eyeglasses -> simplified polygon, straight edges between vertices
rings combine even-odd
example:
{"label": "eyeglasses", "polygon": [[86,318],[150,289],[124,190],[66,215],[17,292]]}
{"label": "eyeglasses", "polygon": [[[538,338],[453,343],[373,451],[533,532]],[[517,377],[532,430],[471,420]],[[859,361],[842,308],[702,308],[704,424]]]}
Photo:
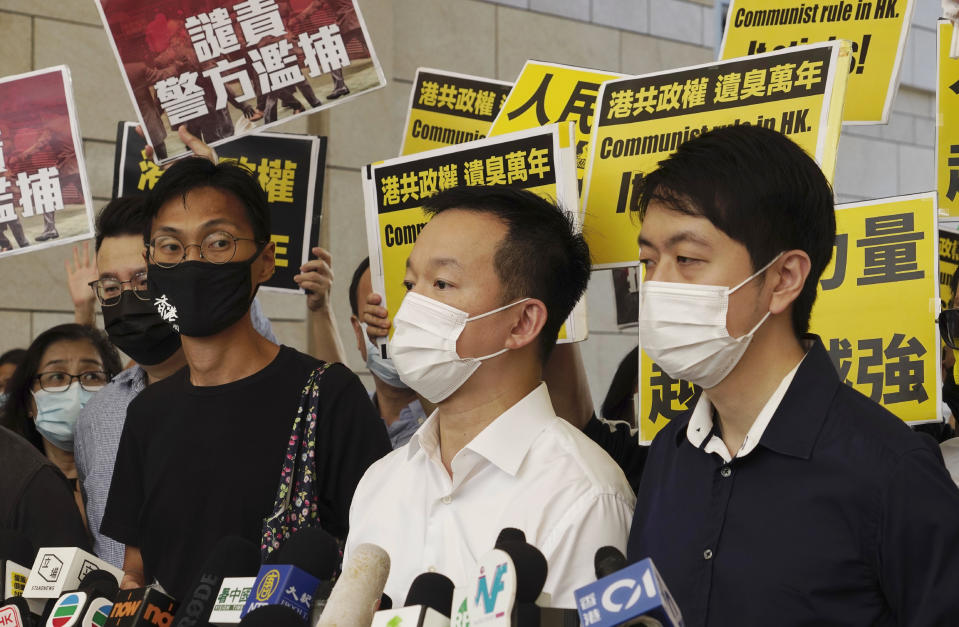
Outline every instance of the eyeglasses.
{"label": "eyeglasses", "polygon": [[959,309],[947,309],[942,310],[937,321],[938,323],[942,340],[952,349],[959,349]]}
{"label": "eyeglasses", "polygon": [[217,231],[206,236],[200,244],[194,244],[184,245],[178,238],[171,236],[159,236],[148,242],[150,258],[157,265],[164,268],[170,268],[176,266],[186,258],[188,248],[193,247],[199,248],[200,255],[204,260],[216,264],[225,264],[232,260],[236,252],[238,241],[250,241],[261,244],[258,240],[251,238],[240,238],[223,231]]}
{"label": "eyeglasses", "polygon": [[149,291],[147,280],[147,273],[144,271],[136,274],[132,279],[125,281],[121,281],[117,279],[109,278],[93,281],[88,284],[94,291],[100,303],[104,306],[113,306],[119,303],[122,293],[124,284],[131,284],[131,290],[141,301],[149,301],[151,298]]}
{"label": "eyeglasses", "polygon": [[75,375],[64,372],[56,371],[51,371],[38,374],[35,378],[39,381],[41,388],[45,391],[53,393],[59,393],[67,391],[72,384],[73,379],[77,379],[80,385],[84,390],[92,392],[98,391],[110,381],[110,378],[105,371],[88,371]]}

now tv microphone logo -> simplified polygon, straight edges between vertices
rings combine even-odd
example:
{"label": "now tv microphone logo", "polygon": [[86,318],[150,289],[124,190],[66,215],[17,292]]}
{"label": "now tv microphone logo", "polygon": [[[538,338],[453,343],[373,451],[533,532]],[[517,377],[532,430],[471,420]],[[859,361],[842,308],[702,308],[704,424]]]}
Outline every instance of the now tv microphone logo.
{"label": "now tv microphone logo", "polygon": [[647,558],[575,591],[576,604],[583,627],[612,627],[636,619],[638,624],[661,625],[669,627],[683,627],[684,623],[680,611],[651,559]]}

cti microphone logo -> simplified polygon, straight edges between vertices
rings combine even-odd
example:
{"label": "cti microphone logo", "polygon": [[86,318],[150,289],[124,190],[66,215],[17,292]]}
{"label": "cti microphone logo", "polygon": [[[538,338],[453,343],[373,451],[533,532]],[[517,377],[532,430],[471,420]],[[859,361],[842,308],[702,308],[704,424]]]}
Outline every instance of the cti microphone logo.
{"label": "cti microphone logo", "polygon": [[260,602],[266,602],[270,598],[274,591],[280,578],[280,572],[276,569],[272,569],[264,575],[256,591],[256,600]]}
{"label": "cti microphone logo", "polygon": [[[504,588],[503,577],[507,570],[507,563],[497,565],[491,588],[489,585],[484,570],[481,569],[481,574],[478,583],[477,592],[473,604],[478,606],[482,597],[484,610],[486,614],[492,613],[495,608],[498,595]],[[499,612],[496,617],[502,616],[503,612]]]}
{"label": "cti microphone logo", "polygon": [[[642,576],[642,587],[635,579],[629,578],[620,579],[607,587],[602,596],[601,601],[603,607],[606,611],[617,613],[632,608],[643,598],[644,588],[646,596],[652,598],[657,594],[651,570],[647,569]],[[632,590],[628,597],[623,594],[616,594],[622,590]],[[614,595],[619,599],[613,599]]]}

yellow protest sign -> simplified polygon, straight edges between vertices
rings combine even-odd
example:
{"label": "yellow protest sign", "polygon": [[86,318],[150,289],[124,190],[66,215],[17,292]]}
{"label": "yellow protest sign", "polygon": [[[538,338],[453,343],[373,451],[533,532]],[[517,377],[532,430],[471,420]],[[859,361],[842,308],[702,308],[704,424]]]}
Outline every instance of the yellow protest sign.
{"label": "yellow protest sign", "polygon": [[[935,322],[939,304],[939,246],[935,193],[928,193],[836,206],[837,230],[833,259],[823,273],[810,324],[810,332],[819,335],[844,382],[881,404],[910,425],[941,421],[941,377],[938,328]],[[670,379],[642,352],[640,372],[640,438],[649,443],[660,429],[693,405],[700,391],[687,382]]]}
{"label": "yellow protest sign", "polygon": [[731,0],[719,59],[727,59],[771,51],[797,45],[841,39],[850,41],[852,46],[849,85],[843,119],[848,124],[874,124],[887,122],[897,88],[906,39],[916,0],[829,0],[814,4],[806,0]]}
{"label": "yellow protest sign", "polygon": [[407,155],[484,138],[500,110],[512,86],[509,82],[426,68],[418,68],[414,82],[400,155]]}
{"label": "yellow protest sign", "polygon": [[938,24],[937,104],[936,172],[940,214],[959,218],[959,59],[952,59],[949,55],[954,26],[950,20],[940,20]]}
{"label": "yellow protest sign", "polygon": [[953,276],[959,268],[959,220],[951,219],[939,219],[939,273],[940,295],[943,308],[951,308],[954,296],[951,286],[951,281]]}
{"label": "yellow protest sign", "polygon": [[[441,191],[457,186],[499,185],[524,189],[554,201],[569,212],[575,224],[579,225],[578,201],[572,124],[562,123],[392,159],[367,166],[364,175],[367,235],[373,291],[384,296],[383,304],[393,319],[405,294],[402,282],[405,275],[406,262],[418,235],[429,219],[422,207],[423,201]],[[574,309],[560,333],[559,342],[584,340],[587,334],[585,302],[581,301]]]}
{"label": "yellow protest sign", "polygon": [[939,249],[935,193],[928,193],[837,206],[837,235],[833,260],[825,270],[811,321],[811,330],[821,337],[844,381],[881,404],[908,423],[917,424],[941,420],[940,394],[941,380],[938,327],[935,323],[939,305]]}
{"label": "yellow protest sign", "polygon": [[589,165],[584,185],[584,231],[593,257],[594,269],[637,265],[639,225],[634,213],[638,202],[636,190],[644,175],[683,143],[713,128],[732,125],[759,125],[783,132],[815,158],[830,182],[834,172],[850,47],[847,41],[805,46],[729,61],[701,65],[604,83],[599,91],[597,120],[593,127]]}
{"label": "yellow protest sign", "polygon": [[488,135],[493,136],[542,126],[552,123],[570,121],[575,122],[576,134],[577,174],[579,180],[583,180],[588,156],[588,145],[596,100],[602,82],[615,78],[622,78],[622,74],[564,65],[528,60],[524,66],[499,115],[493,123]]}

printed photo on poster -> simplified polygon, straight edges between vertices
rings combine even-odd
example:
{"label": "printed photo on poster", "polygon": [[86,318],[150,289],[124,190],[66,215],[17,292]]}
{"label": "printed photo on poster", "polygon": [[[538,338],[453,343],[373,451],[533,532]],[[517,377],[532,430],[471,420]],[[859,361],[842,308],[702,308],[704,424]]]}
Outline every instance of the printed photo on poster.
{"label": "printed photo on poster", "polygon": [[181,125],[213,147],[235,137],[342,103],[385,85],[385,79],[355,0],[96,0],[106,29],[148,141],[154,148],[157,162],[161,164],[188,153],[175,131]]}
{"label": "printed photo on poster", "polygon": [[72,93],[69,69],[65,65],[0,79],[0,258],[89,238],[93,235],[93,206],[87,179]]}
{"label": "printed photo on poster", "polygon": [[[311,248],[318,244],[322,205],[325,159],[326,137],[264,132],[242,137],[220,147],[218,154],[220,162],[233,162],[251,170],[266,193],[270,209],[271,239],[275,245],[275,274],[261,286],[264,290],[297,293],[303,293],[293,279],[300,267],[311,258]],[[117,197],[144,193],[152,189],[164,171],[145,155],[145,140],[135,132],[135,122],[121,122],[118,126],[113,195]]]}

